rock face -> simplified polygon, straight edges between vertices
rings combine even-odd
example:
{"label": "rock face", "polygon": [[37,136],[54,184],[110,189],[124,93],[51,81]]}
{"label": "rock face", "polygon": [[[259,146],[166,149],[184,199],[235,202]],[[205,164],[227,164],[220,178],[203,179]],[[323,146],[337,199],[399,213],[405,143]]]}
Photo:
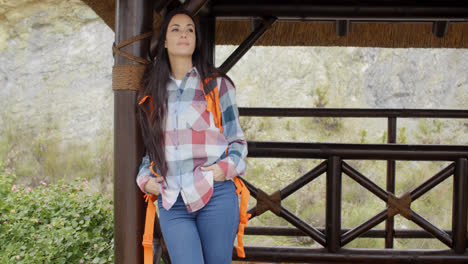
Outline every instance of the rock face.
{"label": "rock face", "polygon": [[[286,48],[256,47],[249,51],[241,61],[232,69],[231,74],[238,83],[240,94],[247,88],[249,96],[242,99],[240,105],[265,105],[262,101],[278,106],[314,107],[313,100],[317,88],[326,90],[329,98],[328,107],[406,108],[431,108],[440,109],[445,108],[466,109],[468,105],[468,49],[397,49],[338,47],[302,47]],[[220,47],[216,54],[227,55],[234,47]],[[257,100],[260,95],[268,99]],[[218,64],[222,62],[223,58],[218,58]]]}
{"label": "rock face", "polygon": [[0,8],[0,100],[2,104],[3,117],[8,116],[13,120],[23,120],[19,126],[28,129],[52,125],[59,128],[51,133],[60,133],[64,140],[90,141],[98,135],[102,129],[112,127],[113,111],[113,100],[111,86],[111,70],[113,62],[111,47],[114,39],[114,34],[93,11],[80,1],[43,0],[37,1],[19,0],[21,1],[2,1]]}
{"label": "rock face", "polygon": [[449,49],[441,50],[421,49],[385,50],[378,52],[373,48],[363,56],[370,66],[365,69],[366,78],[364,84],[366,96],[366,101],[370,107],[401,108],[432,108],[436,109],[447,108],[468,109],[468,51],[461,49]]}
{"label": "rock face", "polygon": [[[0,124],[5,116],[18,121],[18,126],[28,129],[46,125],[57,127],[50,133],[58,133],[65,141],[92,142],[103,130],[110,131],[113,125],[113,94],[111,88],[111,73],[113,62],[111,47],[114,40],[114,34],[91,9],[78,0],[67,1],[57,0],[0,0],[0,101],[2,106]],[[254,47],[229,73],[238,88],[238,105],[243,106],[309,107],[412,108],[445,108],[468,109],[468,50],[452,49],[399,49],[316,47],[276,48],[268,47]],[[225,46],[217,48],[218,64],[236,47]]]}

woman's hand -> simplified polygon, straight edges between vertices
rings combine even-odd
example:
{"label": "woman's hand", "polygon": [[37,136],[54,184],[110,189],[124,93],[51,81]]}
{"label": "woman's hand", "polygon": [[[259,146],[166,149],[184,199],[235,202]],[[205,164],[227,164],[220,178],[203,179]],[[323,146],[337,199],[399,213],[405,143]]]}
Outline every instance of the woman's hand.
{"label": "woman's hand", "polygon": [[144,187],[144,190],[149,193],[156,195],[159,195],[159,183],[163,181],[163,179],[162,177],[158,177],[156,178],[152,178],[148,181]]}
{"label": "woman's hand", "polygon": [[212,171],[213,173],[213,180],[216,181],[226,181],[226,177],[223,170],[221,168],[218,164],[214,164],[206,167],[201,167],[201,170],[206,171]]}

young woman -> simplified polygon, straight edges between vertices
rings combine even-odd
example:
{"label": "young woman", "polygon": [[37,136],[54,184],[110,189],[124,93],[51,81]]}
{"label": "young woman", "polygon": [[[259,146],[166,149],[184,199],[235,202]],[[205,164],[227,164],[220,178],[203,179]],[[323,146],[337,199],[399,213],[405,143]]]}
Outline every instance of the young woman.
{"label": "young woman", "polygon": [[[158,195],[159,217],[163,235],[173,264],[216,264],[231,263],[233,246],[239,222],[239,208],[235,185],[232,180],[236,176],[244,174],[247,148],[243,133],[239,124],[235,90],[231,80],[216,69],[203,53],[199,24],[187,10],[179,9],[168,13],[161,26],[155,57],[152,64],[146,70],[139,95],[139,105],[138,110],[147,154],[143,159],[137,178],[137,185],[146,193]],[[217,86],[219,97],[219,107],[222,118],[221,126],[217,126],[213,112],[208,111],[208,105],[203,88],[210,81]]]}

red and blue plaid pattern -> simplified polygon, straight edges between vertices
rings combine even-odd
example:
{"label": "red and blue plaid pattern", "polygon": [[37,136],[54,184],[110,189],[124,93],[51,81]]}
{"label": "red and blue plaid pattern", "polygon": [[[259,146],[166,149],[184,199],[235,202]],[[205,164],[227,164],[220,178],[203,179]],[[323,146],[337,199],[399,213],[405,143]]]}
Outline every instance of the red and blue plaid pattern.
{"label": "red and blue plaid pattern", "polygon": [[[239,116],[236,102],[235,87],[226,79],[221,77],[217,78],[219,93],[219,100],[222,116],[223,133],[216,127],[212,113],[206,110],[207,103],[202,89],[201,80],[197,71],[194,67],[184,78],[179,87],[173,78],[168,85],[168,113],[165,126],[165,151],[168,170],[167,175],[167,181],[160,184],[163,207],[168,210],[173,206],[180,192],[189,212],[195,212],[207,204],[213,193],[213,176],[211,171],[203,171],[199,168],[217,163],[222,169],[229,180],[239,175],[243,175],[245,171],[245,158],[247,154],[247,145],[239,121]],[[144,187],[148,180],[154,176],[149,169],[150,162],[147,155],[142,160],[137,178],[137,184],[143,192]]]}

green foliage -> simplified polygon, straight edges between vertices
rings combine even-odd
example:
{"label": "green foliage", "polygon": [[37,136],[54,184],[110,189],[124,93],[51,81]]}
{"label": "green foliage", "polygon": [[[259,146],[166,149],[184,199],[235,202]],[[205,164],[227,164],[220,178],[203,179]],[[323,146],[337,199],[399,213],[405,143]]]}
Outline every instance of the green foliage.
{"label": "green foliage", "polygon": [[385,248],[384,239],[366,238],[358,238],[352,241],[348,244],[343,247],[347,248]]}
{"label": "green foliage", "polygon": [[361,135],[360,142],[361,143],[368,143],[367,136],[367,131],[366,129],[362,129],[360,135]]}
{"label": "green foliage", "polygon": [[380,140],[380,143],[384,144],[385,143],[389,140],[387,140],[388,138],[388,133],[385,129],[382,134],[382,136]]}
{"label": "green foliage", "polygon": [[407,144],[408,142],[408,138],[406,132],[406,127],[402,127],[398,129],[397,138],[397,143],[400,144]]}
{"label": "green foliage", "polygon": [[32,188],[13,184],[16,179],[15,175],[6,173],[0,166],[0,195],[1,199],[0,208],[0,263],[26,263],[30,264],[41,263],[113,263],[113,250],[114,246],[113,233],[113,202],[111,198],[98,193],[89,191],[88,182],[83,179],[67,183],[47,184],[43,181],[37,186]]}
{"label": "green foliage", "polygon": [[441,142],[442,122],[439,120],[420,120],[418,123],[418,132],[416,135],[416,137],[420,143],[425,144],[441,144]]}
{"label": "green foliage", "polygon": [[259,120],[258,128],[258,131],[262,132],[263,131],[270,130],[272,127],[271,117],[265,117]]}
{"label": "green foliage", "polygon": [[329,102],[328,99],[328,94],[326,89],[318,88],[316,88],[315,91],[314,101],[314,105],[319,108],[322,108],[327,106]]}

